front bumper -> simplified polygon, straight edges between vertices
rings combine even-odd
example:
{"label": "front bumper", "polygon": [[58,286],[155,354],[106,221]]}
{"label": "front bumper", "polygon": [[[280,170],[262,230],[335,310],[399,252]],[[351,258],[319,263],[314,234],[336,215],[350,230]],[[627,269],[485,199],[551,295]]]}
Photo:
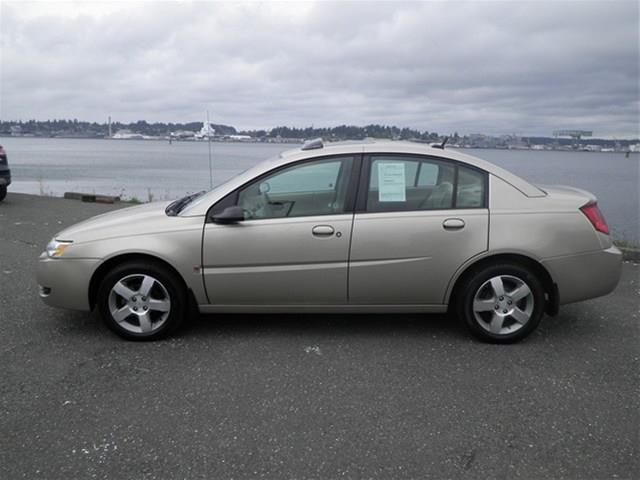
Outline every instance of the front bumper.
{"label": "front bumper", "polygon": [[100,259],[80,259],[50,258],[44,251],[39,258],[37,269],[37,280],[39,287],[39,295],[46,304],[55,307],[86,311],[90,310],[89,295],[89,284],[92,276],[99,264]]}
{"label": "front bumper", "polygon": [[11,171],[8,169],[4,170],[0,170],[0,186],[9,186],[11,183]]}
{"label": "front bumper", "polygon": [[565,304],[603,296],[613,291],[620,280],[622,268],[622,253],[615,245],[599,251],[547,259],[541,262],[547,268],[558,287],[559,297],[559,304]]}

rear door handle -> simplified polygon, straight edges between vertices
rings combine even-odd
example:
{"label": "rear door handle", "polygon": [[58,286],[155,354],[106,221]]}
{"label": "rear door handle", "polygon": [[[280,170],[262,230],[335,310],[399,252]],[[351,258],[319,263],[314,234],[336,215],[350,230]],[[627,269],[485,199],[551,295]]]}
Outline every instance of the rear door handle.
{"label": "rear door handle", "polygon": [[312,228],[312,234],[315,236],[325,237],[333,235],[335,231],[333,227],[329,225],[317,225]]}
{"label": "rear door handle", "polygon": [[447,230],[459,230],[465,227],[465,223],[462,219],[456,218],[449,218],[443,221],[443,228]]}

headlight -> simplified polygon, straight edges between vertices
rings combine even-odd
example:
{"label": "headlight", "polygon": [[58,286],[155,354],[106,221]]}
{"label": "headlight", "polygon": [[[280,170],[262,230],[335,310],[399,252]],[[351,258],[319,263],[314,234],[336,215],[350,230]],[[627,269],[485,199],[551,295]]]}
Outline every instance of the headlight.
{"label": "headlight", "polygon": [[71,241],[61,241],[53,239],[47,244],[46,249],[47,255],[52,258],[56,258],[61,256],[67,247],[68,248],[73,242]]}

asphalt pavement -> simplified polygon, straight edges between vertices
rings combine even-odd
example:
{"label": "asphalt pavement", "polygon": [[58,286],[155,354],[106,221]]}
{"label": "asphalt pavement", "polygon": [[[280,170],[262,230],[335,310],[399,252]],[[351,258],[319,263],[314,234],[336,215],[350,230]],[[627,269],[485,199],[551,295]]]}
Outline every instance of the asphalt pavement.
{"label": "asphalt pavement", "polygon": [[630,479],[640,475],[639,450],[640,266],[626,261],[620,286],[610,296],[564,307],[556,318],[544,318],[538,330],[524,342],[510,346],[488,345],[473,340],[462,325],[443,316],[407,315],[218,315],[197,317],[178,337],[151,344],[122,341],[102,326],[96,314],[51,309],[39,301],[35,279],[36,259],[49,239],[65,226],[117,207],[10,193],[0,209],[0,479],[99,479],[260,478],[291,479],[369,478]]}

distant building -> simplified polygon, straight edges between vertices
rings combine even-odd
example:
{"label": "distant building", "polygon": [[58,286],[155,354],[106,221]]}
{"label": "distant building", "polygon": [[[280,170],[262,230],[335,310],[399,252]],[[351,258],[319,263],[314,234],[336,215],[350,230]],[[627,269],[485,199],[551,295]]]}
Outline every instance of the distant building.
{"label": "distant building", "polygon": [[596,145],[588,144],[589,145],[585,145],[582,149],[584,151],[598,152],[602,150],[602,148],[600,145]]}
{"label": "distant building", "polygon": [[111,137],[114,139],[132,139],[141,140],[145,138],[142,134],[132,132],[131,130],[125,129],[120,129]]}
{"label": "distant building", "polygon": [[196,135],[196,132],[192,131],[182,130],[177,130],[179,131],[172,132],[170,133],[170,137],[177,140],[191,140],[195,139]]}
{"label": "distant building", "polygon": [[252,139],[252,137],[248,135],[239,135],[235,134],[237,135],[228,135],[227,138],[228,138],[235,141],[251,141]]}
{"label": "distant building", "polygon": [[200,131],[194,134],[195,138],[198,139],[206,139],[213,138],[215,135],[215,129],[211,123],[207,121],[204,121],[202,127]]}

